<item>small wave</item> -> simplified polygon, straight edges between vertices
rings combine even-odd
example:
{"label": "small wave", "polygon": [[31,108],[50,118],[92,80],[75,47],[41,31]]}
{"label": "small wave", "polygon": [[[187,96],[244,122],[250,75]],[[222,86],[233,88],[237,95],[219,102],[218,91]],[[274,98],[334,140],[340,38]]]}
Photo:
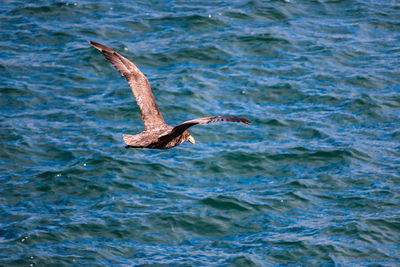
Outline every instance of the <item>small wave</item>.
{"label": "small wave", "polygon": [[258,210],[260,207],[256,205],[252,204],[249,203],[243,200],[240,200],[233,197],[222,196],[218,196],[216,197],[209,197],[202,200],[201,199],[201,203],[205,205],[216,209],[223,210],[235,210],[239,212],[249,212],[252,210]]}

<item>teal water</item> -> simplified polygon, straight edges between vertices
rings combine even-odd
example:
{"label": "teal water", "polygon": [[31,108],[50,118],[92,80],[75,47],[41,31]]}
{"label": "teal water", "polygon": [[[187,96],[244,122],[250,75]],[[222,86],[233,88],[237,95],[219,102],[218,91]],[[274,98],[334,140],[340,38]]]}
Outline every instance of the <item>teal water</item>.
{"label": "teal water", "polygon": [[[0,266],[130,266],[134,265],[255,266],[293,265],[314,266],[400,266],[400,5],[398,1],[351,0],[287,1],[154,1],[111,3],[107,1],[38,1],[28,4],[24,1],[2,1],[0,5],[0,138]],[[225,123],[193,127],[190,131],[197,141],[195,145],[186,143],[170,150],[124,149],[122,133],[135,134],[143,130],[139,111],[127,83],[100,53],[88,44],[88,40],[100,42],[114,49],[133,61],[148,77],[161,112],[171,126],[198,117],[216,115],[242,116],[253,122],[250,126]]]}

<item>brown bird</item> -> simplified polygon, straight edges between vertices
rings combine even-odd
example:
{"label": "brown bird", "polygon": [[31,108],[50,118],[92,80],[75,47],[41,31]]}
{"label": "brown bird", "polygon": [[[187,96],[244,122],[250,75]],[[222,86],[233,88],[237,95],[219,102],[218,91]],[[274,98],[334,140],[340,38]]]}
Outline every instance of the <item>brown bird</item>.
{"label": "brown bird", "polygon": [[92,46],[101,51],[105,58],[111,62],[114,67],[118,70],[120,74],[126,78],[130,86],[141,112],[141,116],[146,130],[136,135],[123,135],[123,141],[127,144],[126,148],[143,148],[168,149],[176,146],[186,141],[195,143],[194,139],[187,130],[190,127],[199,124],[205,124],[222,121],[233,122],[237,122],[250,125],[249,121],[243,118],[232,116],[220,116],[199,118],[184,122],[174,127],[165,123],[156,103],[147,79],[137,67],[131,62],[113,50],[105,46],[95,42],[89,41]]}

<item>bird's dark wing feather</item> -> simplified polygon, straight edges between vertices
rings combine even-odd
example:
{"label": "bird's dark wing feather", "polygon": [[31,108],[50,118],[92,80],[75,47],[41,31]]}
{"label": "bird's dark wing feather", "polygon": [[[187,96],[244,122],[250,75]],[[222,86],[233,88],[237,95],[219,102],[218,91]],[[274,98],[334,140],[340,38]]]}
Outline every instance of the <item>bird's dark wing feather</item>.
{"label": "bird's dark wing feather", "polygon": [[142,120],[145,126],[145,130],[150,130],[161,127],[166,125],[156,103],[150,87],[149,83],[147,79],[139,69],[131,62],[113,50],[105,46],[95,42],[89,41],[89,43],[97,49],[101,51],[105,58],[111,62],[114,67],[118,70],[120,74],[124,76],[128,82],[139,107],[141,112]]}
{"label": "bird's dark wing feather", "polygon": [[243,118],[232,116],[214,116],[216,117],[211,117],[199,118],[187,121],[180,124],[174,127],[171,133],[172,135],[177,136],[181,134],[190,127],[191,127],[198,124],[205,124],[224,121],[229,122],[236,122],[246,124],[250,124],[251,122]]}

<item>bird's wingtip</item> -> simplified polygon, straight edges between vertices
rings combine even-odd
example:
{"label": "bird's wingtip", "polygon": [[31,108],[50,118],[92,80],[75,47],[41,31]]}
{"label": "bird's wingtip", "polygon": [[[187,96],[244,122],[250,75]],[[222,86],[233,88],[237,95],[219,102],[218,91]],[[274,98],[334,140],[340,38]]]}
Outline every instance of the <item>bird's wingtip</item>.
{"label": "bird's wingtip", "polygon": [[105,46],[93,41],[88,40],[88,41],[92,46],[101,51],[106,50],[106,47]]}
{"label": "bird's wingtip", "polygon": [[248,120],[243,118],[242,117],[240,122],[247,125],[248,125],[252,123]]}

